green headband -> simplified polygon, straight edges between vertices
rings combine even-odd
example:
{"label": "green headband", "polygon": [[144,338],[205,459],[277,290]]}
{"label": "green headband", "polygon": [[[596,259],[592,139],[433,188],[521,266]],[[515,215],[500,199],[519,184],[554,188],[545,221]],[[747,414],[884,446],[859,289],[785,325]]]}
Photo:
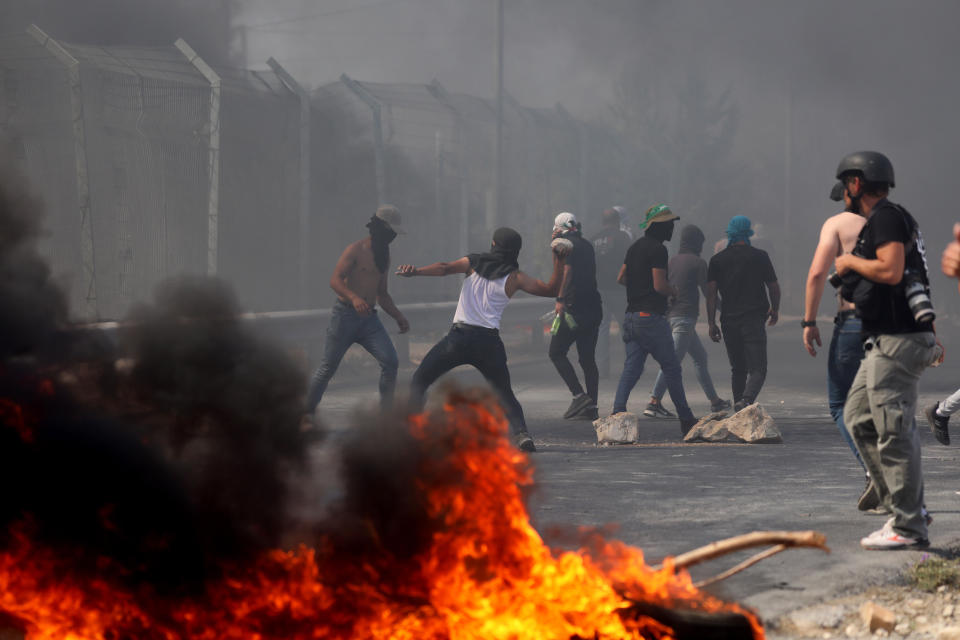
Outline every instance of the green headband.
{"label": "green headband", "polygon": [[649,208],[646,213],[645,220],[637,226],[642,229],[647,227],[651,220],[653,218],[665,211],[670,212],[668,205],[664,204],[659,204]]}

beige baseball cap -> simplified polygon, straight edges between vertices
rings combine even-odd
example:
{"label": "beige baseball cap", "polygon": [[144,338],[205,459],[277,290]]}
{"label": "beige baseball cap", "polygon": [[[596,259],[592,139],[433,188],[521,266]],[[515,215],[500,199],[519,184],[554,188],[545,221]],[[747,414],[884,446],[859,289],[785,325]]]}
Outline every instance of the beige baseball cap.
{"label": "beige baseball cap", "polygon": [[645,214],[645,220],[638,226],[642,229],[647,227],[651,224],[656,223],[679,219],[666,204],[658,204],[649,208]]}
{"label": "beige baseball cap", "polygon": [[398,234],[406,234],[405,230],[401,227],[402,221],[399,211],[394,205],[380,205],[376,211],[375,216],[385,222]]}

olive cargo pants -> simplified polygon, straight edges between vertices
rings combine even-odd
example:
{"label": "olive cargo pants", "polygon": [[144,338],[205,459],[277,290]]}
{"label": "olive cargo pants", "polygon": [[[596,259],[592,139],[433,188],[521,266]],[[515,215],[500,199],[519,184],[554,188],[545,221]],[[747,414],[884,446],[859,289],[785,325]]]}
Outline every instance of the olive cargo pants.
{"label": "olive cargo pants", "polygon": [[922,512],[924,500],[919,438],[915,418],[919,379],[922,372],[937,356],[935,337],[932,331],[908,334],[882,335],[868,338],[864,344],[865,354],[850,389],[844,409],[844,422],[871,475],[879,493],[882,505],[890,509],[894,518],[893,529],[903,536],[927,538],[927,528]]}

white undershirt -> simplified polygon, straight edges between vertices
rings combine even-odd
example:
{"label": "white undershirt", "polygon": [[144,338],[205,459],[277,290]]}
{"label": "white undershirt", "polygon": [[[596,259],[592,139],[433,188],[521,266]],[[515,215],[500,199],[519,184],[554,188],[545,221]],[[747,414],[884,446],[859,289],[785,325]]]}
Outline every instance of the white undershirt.
{"label": "white undershirt", "polygon": [[462,286],[458,303],[453,321],[488,328],[499,329],[502,314],[510,299],[505,292],[505,285],[508,275],[496,280],[489,280],[481,277],[475,271],[466,277]]}

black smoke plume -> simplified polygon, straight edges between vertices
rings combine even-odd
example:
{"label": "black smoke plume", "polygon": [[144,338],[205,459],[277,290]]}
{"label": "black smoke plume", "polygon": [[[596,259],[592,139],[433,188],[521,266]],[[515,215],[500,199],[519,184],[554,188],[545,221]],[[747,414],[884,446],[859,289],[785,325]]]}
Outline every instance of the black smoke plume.
{"label": "black smoke plume", "polygon": [[95,349],[76,349],[90,334],[67,326],[67,307],[35,245],[41,231],[41,208],[22,186],[25,182],[11,170],[0,173],[0,480],[6,488],[0,500],[0,545],[8,533],[25,527],[32,539],[53,546],[75,568],[104,576],[104,561],[116,570],[104,577],[178,590],[198,586],[231,562],[281,545],[293,483],[305,469],[308,434],[301,428],[303,375],[282,350],[264,342],[242,324],[234,295],[225,283],[204,277],[171,280],[158,288],[153,302],[134,308],[116,346],[101,339]]}
{"label": "black smoke plume", "polygon": [[231,60],[232,18],[236,10],[237,0],[6,0],[0,10],[0,23],[5,31],[22,29],[32,22],[55,37],[70,42],[86,44],[159,46],[168,45],[182,37],[212,64],[228,64]]}
{"label": "black smoke plume", "polygon": [[38,200],[27,190],[25,178],[4,162],[0,161],[0,358],[36,353],[50,343],[56,331],[66,319],[67,307],[65,296],[52,281],[49,267],[35,249],[42,229],[42,209]]}

